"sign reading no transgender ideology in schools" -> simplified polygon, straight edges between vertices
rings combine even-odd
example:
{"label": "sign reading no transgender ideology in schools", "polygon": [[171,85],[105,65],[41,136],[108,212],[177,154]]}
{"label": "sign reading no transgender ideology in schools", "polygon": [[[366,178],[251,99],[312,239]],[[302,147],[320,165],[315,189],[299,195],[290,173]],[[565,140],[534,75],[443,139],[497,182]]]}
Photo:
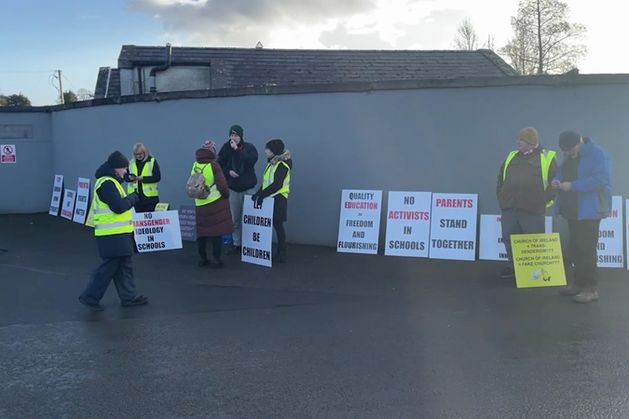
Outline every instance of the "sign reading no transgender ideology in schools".
{"label": "sign reading no transgender ideology in schools", "polygon": [[163,211],[161,212],[155,212],[133,213],[134,235],[136,246],[139,252],[151,252],[178,249],[182,248],[181,232],[179,222],[179,216],[177,211]]}
{"label": "sign reading no transgender ideology in schools", "polygon": [[430,249],[429,258],[434,259],[463,260],[476,260],[476,237],[478,198],[478,194],[460,194],[434,193],[432,197],[431,224]]}
{"label": "sign reading no transgender ideology in schools", "polygon": [[64,194],[63,201],[61,211],[61,217],[71,220],[73,216],[76,197],[76,191],[68,189],[65,189]]}
{"label": "sign reading no transgender ideology in schools", "polygon": [[244,199],[242,225],[242,235],[241,260],[244,262],[268,267],[272,267],[272,251],[273,221],[274,199],[265,199],[261,206],[256,206],[249,195],[245,195]]}
{"label": "sign reading no transgender ideology in schools", "polygon": [[428,257],[428,245],[430,230],[431,192],[392,192],[388,193],[385,255],[392,256],[423,257]]}
{"label": "sign reading no transgender ideology in schools", "polygon": [[337,244],[337,252],[348,253],[371,254],[377,254],[378,250],[380,220],[381,212],[382,191],[368,190],[343,190],[342,193],[338,239]]}
{"label": "sign reading no transgender ideology in schools", "polygon": [[54,216],[58,216],[62,201],[61,202],[63,186],[63,181],[64,175],[55,175],[54,178],[53,188],[50,207],[49,210],[49,214]]}
{"label": "sign reading no transgender ideology in schools", "polygon": [[[485,214],[480,216],[480,229],[479,252],[479,260],[486,260],[505,261],[508,260],[505,246],[502,239],[501,215],[487,215]],[[552,216],[545,216],[545,233],[552,233]]]}
{"label": "sign reading no transgender ideology in schools", "polygon": [[81,224],[85,224],[88,213],[89,202],[90,192],[90,178],[85,178],[79,177],[78,182],[76,204],[74,211],[73,221]]}
{"label": "sign reading no transgender ideology in schools", "polygon": [[511,235],[511,239],[517,288],[560,286],[566,285],[566,280],[559,233],[551,233],[549,234],[533,234]]}
{"label": "sign reading no transgender ideology in schools", "polygon": [[598,267],[609,268],[623,268],[624,266],[623,209],[623,200],[621,196],[612,196],[612,209],[608,218],[601,220],[599,231],[599,237],[597,247],[597,263]]}
{"label": "sign reading no transgender ideology in schools", "polygon": [[0,163],[5,164],[13,164],[17,162],[16,153],[16,146],[13,144],[4,144],[0,146]]}

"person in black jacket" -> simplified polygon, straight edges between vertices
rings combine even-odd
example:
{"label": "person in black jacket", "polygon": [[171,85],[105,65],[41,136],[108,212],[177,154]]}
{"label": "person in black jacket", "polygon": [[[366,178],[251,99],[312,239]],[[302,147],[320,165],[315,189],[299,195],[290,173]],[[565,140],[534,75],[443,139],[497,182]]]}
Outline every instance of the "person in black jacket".
{"label": "person in black jacket", "polygon": [[230,194],[229,198],[234,230],[232,234],[233,240],[233,246],[229,254],[240,254],[241,240],[241,226],[244,196],[252,194],[257,182],[257,178],[255,172],[255,165],[258,159],[258,153],[254,145],[244,141],[244,132],[242,127],[238,125],[233,125],[229,131],[230,136],[228,141],[223,145],[220,151],[218,160],[227,181],[230,190]]}
{"label": "person in black jacket", "polygon": [[284,224],[287,220],[287,208],[288,198],[290,191],[290,183],[292,167],[293,166],[290,152],[285,149],[285,145],[281,139],[275,139],[267,142],[265,151],[268,161],[263,176],[263,181],[262,185],[252,197],[253,201],[260,205],[267,197],[273,197],[274,203],[273,224],[276,234],[278,243],[277,248],[277,253],[275,259],[278,263],[282,263],[286,262],[286,236]]}
{"label": "person in black jacket", "polygon": [[133,237],[133,229],[131,209],[139,200],[138,193],[125,194],[122,184],[129,162],[121,152],[117,151],[110,155],[108,159],[96,172],[96,180],[92,207],[94,214],[94,220],[96,240],[98,251],[102,261],[98,268],[94,271],[86,288],[79,297],[79,301],[93,311],[100,311],[104,309],[100,302],[112,280],[114,281],[122,306],[125,307],[148,304],[148,298],[136,294],[133,272],[132,257],[134,250]]}

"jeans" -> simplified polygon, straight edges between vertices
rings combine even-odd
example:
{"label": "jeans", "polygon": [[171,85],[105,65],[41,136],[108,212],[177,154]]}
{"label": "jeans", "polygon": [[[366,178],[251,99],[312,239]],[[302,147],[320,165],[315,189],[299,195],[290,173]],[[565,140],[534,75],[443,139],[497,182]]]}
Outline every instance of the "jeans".
{"label": "jeans", "polygon": [[101,263],[92,274],[89,282],[86,288],[80,296],[90,304],[98,304],[103,297],[112,279],[116,287],[119,298],[122,303],[131,302],[136,296],[136,290],[134,280],[132,261],[131,255],[122,257],[104,258]]}
{"label": "jeans", "polygon": [[599,233],[600,220],[568,220],[569,234],[569,252],[567,265],[573,267],[574,275],[574,283],[575,287],[580,289],[596,287],[597,283],[597,248]]}
{"label": "jeans", "polygon": [[216,262],[221,260],[221,256],[223,241],[221,236],[216,236],[214,237],[201,237],[197,238],[197,243],[198,253],[202,261],[207,261],[207,250],[206,252],[207,244],[207,239],[210,239],[212,244],[213,256]]}
{"label": "jeans", "polygon": [[229,203],[233,222],[234,230],[232,234],[233,242],[233,246],[241,246],[242,224],[243,207],[244,199],[245,195],[250,195],[254,193],[252,189],[241,192],[237,192],[230,189]]}
{"label": "jeans", "polygon": [[545,214],[534,214],[518,210],[508,209],[502,211],[501,219],[502,233],[502,237],[507,253],[509,261],[513,261],[510,236],[513,234],[540,234],[545,233]]}

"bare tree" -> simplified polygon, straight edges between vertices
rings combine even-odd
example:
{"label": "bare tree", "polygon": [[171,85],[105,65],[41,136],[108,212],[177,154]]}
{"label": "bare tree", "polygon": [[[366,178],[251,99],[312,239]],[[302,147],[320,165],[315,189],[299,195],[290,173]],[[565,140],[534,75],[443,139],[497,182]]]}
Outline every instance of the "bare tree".
{"label": "bare tree", "polygon": [[94,97],[93,93],[89,90],[84,88],[80,88],[76,93],[79,101],[84,101],[93,99]]}
{"label": "bare tree", "polygon": [[533,74],[562,73],[574,68],[577,62],[587,54],[587,48],[579,42],[584,36],[586,29],[584,25],[568,22],[568,4],[560,0],[520,0],[517,16],[511,18],[511,22],[514,32],[514,36],[505,47],[501,48],[500,52],[510,58],[513,67],[522,74]]}
{"label": "bare tree", "polygon": [[476,33],[475,29],[472,23],[468,17],[458,26],[457,30],[457,34],[454,41],[455,48],[461,50],[476,50],[478,46],[478,37]]}

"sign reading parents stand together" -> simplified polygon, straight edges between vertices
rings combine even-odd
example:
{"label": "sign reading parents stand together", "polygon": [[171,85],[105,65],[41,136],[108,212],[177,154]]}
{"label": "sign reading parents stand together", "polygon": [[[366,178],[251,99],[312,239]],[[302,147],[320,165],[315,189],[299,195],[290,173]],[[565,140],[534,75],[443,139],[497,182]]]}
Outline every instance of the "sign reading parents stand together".
{"label": "sign reading parents stand together", "polygon": [[560,240],[558,232],[548,234],[530,234],[512,235],[511,239],[517,288],[559,286],[566,285],[566,280]]}
{"label": "sign reading parents stand together", "polygon": [[64,196],[61,211],[61,217],[65,218],[71,221],[73,216],[76,196],[76,191],[71,190],[67,188],[64,192]]}
{"label": "sign reading parents stand together", "polygon": [[[508,260],[505,246],[502,239],[501,215],[487,215],[485,214],[480,216],[480,229],[479,252],[479,260],[486,260],[505,261]],[[545,216],[545,233],[552,233],[552,216]]]}
{"label": "sign reading parents stand together", "polygon": [[378,249],[380,220],[382,195],[382,191],[364,190],[343,190],[342,195],[337,246],[337,252],[350,253],[373,254],[377,254]]}
{"label": "sign reading parents stand together", "polygon": [[89,203],[90,191],[90,179],[86,178],[79,177],[78,180],[77,195],[76,204],[74,212],[73,221],[81,224],[85,224],[87,216]]}
{"label": "sign reading parents stand together", "polygon": [[265,199],[259,207],[252,200],[250,195],[245,195],[244,200],[242,224],[242,237],[241,260],[244,262],[268,267],[272,267],[272,245],[273,221],[274,199]]}
{"label": "sign reading parents stand together", "polygon": [[54,216],[58,216],[61,205],[61,201],[63,186],[63,181],[64,175],[55,175],[54,179],[53,188],[50,207],[49,214]]}
{"label": "sign reading parents stand together", "polygon": [[428,244],[430,233],[431,192],[388,192],[388,199],[386,233],[385,255],[392,256],[424,257],[428,257]]}
{"label": "sign reading parents stand together", "polygon": [[179,223],[179,216],[177,211],[164,211],[162,212],[153,212],[133,213],[134,235],[136,246],[139,252],[149,252],[178,249],[182,249],[181,233]]}
{"label": "sign reading parents stand together", "polygon": [[478,194],[461,194],[433,193],[432,199],[430,242],[430,259],[475,260],[478,199]]}
{"label": "sign reading parents stand together", "polygon": [[612,209],[608,218],[601,220],[599,231],[599,237],[597,247],[597,267],[620,268],[624,267],[624,259],[623,255],[624,251],[623,228],[622,208],[623,202],[621,196],[612,196]]}

